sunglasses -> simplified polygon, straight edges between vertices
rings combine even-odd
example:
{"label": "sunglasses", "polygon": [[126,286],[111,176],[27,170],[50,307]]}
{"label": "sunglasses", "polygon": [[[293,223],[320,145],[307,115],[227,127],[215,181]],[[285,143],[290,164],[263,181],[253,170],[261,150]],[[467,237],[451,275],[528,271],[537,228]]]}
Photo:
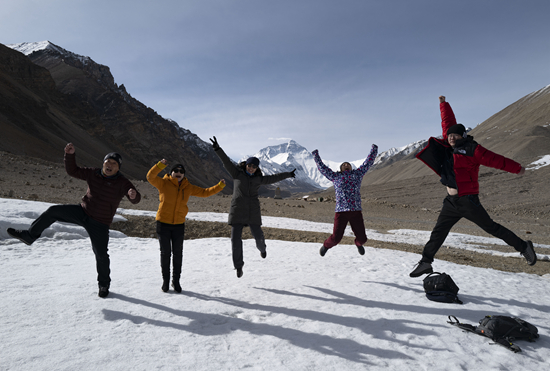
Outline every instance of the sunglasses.
{"label": "sunglasses", "polygon": [[254,168],[258,168],[259,167],[254,164],[247,164],[248,167]]}
{"label": "sunglasses", "polygon": [[172,171],[174,173],[178,173],[185,174],[185,171],[181,168],[177,168]]}

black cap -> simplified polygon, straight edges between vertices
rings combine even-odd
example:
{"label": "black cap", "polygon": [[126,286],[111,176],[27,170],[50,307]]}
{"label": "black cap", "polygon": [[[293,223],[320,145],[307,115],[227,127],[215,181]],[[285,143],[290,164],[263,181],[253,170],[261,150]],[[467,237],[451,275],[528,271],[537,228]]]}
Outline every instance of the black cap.
{"label": "black cap", "polygon": [[115,152],[110,152],[112,153],[107,154],[104,159],[104,162],[108,160],[108,159],[112,159],[116,161],[118,164],[120,169],[122,161],[122,159],[121,155]]}
{"label": "black cap", "polygon": [[466,133],[466,128],[461,124],[456,124],[452,126],[447,130],[447,136],[450,134],[457,134],[465,138],[467,134]]}
{"label": "black cap", "polygon": [[251,157],[246,160],[246,165],[253,164],[257,167],[259,166],[260,160],[258,158],[254,157]]}
{"label": "black cap", "polygon": [[170,173],[171,173],[176,169],[181,168],[185,174],[185,171],[186,173],[184,166],[181,164],[176,164],[171,168]]}

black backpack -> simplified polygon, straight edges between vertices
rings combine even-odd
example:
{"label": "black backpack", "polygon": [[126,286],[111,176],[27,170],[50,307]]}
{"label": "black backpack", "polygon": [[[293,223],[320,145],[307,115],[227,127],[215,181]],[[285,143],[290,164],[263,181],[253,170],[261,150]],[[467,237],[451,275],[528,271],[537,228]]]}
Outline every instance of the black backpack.
{"label": "black backpack", "polygon": [[458,286],[455,283],[450,276],[445,273],[432,272],[422,281],[427,299],[438,302],[453,303],[464,304],[458,297],[457,294],[459,290]]}
{"label": "black backpack", "polygon": [[449,323],[462,329],[483,336],[489,337],[496,343],[505,347],[514,352],[522,352],[518,346],[513,344],[513,340],[525,340],[533,342],[539,337],[537,327],[519,318],[499,315],[488,315],[479,321],[479,326],[460,323],[455,316],[449,316]]}

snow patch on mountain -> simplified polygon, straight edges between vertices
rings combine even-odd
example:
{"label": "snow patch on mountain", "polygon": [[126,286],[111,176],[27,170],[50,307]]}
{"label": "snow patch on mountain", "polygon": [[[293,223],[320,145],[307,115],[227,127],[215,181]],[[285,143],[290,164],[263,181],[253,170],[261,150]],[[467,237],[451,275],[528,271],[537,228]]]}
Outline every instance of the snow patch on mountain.
{"label": "snow patch on mountain", "polygon": [[406,157],[410,154],[415,152],[424,147],[427,141],[425,140],[419,140],[409,144],[402,147],[395,147],[383,152],[378,154],[372,167],[380,167],[390,160],[390,159],[394,159]]}
{"label": "snow patch on mountain", "polygon": [[40,42],[25,42],[14,44],[8,44],[7,46],[12,49],[16,50],[22,53],[27,56],[35,52],[43,50],[48,50],[53,51],[65,56],[77,59],[84,65],[92,61],[89,57],[79,55],[62,48],[48,41],[42,41]]}

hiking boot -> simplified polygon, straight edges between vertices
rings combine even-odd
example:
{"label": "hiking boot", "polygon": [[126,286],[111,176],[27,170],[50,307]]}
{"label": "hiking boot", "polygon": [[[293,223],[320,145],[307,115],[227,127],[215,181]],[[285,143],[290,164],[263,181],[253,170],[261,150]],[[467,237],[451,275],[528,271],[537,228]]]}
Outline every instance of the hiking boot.
{"label": "hiking boot", "polygon": [[169,288],[169,280],[163,280],[163,285],[162,283],[161,290],[164,292],[168,292]]}
{"label": "hiking boot", "polygon": [[7,232],[11,237],[15,238],[28,245],[31,245],[35,240],[36,239],[32,238],[28,230],[18,230],[11,228],[7,228]]}
{"label": "hiking boot", "polygon": [[325,256],[325,255],[328,250],[324,245],[320,248],[319,254],[320,253],[321,256]]}
{"label": "hiking boot", "polygon": [[242,277],[243,273],[242,267],[238,268],[236,270],[237,277],[240,278]]}
{"label": "hiking boot", "polygon": [[109,289],[106,287],[99,287],[98,297],[104,298],[108,296],[109,294]]}
{"label": "hiking boot", "polygon": [[358,251],[360,255],[364,255],[365,254],[365,250],[363,246],[357,246]]}
{"label": "hiking boot", "polygon": [[172,282],[172,286],[176,292],[181,293],[182,289],[180,284],[178,280],[173,280]]}
{"label": "hiking boot", "polygon": [[414,270],[410,273],[410,277],[418,277],[424,274],[432,273],[433,271],[431,264],[426,262],[419,261],[419,262]]}
{"label": "hiking boot", "polygon": [[264,251],[262,253],[261,251],[261,256],[264,260],[267,256],[267,252],[265,251]]}
{"label": "hiking boot", "polygon": [[525,250],[520,254],[523,255],[527,262],[530,266],[535,265],[537,258],[533,245],[531,241],[525,241],[527,246],[526,246]]}

